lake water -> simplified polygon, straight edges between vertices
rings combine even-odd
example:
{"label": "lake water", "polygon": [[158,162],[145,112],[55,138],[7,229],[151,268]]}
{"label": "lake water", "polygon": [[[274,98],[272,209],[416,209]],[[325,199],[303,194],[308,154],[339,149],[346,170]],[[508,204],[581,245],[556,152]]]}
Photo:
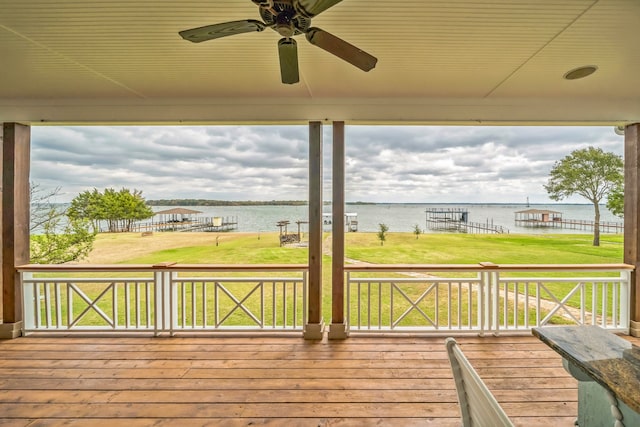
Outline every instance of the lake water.
{"label": "lake water", "polygon": [[[358,230],[362,232],[377,232],[380,222],[389,226],[389,232],[412,232],[416,224],[427,233],[432,232],[426,228],[426,208],[462,208],[468,211],[468,221],[476,223],[488,223],[505,227],[512,233],[534,234],[549,233],[591,233],[591,231],[586,231],[539,227],[540,228],[515,227],[515,212],[528,209],[525,204],[377,204],[373,205],[347,204],[345,211],[357,213]],[[217,207],[199,206],[195,207],[185,206],[187,208],[201,211],[203,217],[236,217],[238,224],[237,232],[269,232],[278,231],[277,222],[284,220],[290,220],[289,232],[294,231],[298,228],[294,221],[308,221],[308,206],[223,206]],[[594,209],[592,204],[535,204],[529,208],[554,210],[562,212],[563,219],[593,220]],[[611,214],[605,207],[601,205],[601,221],[622,222],[622,219]],[[154,206],[152,210],[157,211],[174,208],[170,206]],[[325,212],[330,212],[330,206],[325,206]],[[305,232],[307,227],[303,225]]]}

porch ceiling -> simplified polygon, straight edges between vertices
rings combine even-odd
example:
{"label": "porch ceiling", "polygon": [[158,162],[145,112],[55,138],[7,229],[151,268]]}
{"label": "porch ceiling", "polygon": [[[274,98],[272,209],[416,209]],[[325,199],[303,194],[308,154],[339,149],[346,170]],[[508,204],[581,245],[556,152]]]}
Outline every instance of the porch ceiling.
{"label": "porch ceiling", "polygon": [[[280,36],[271,29],[195,44],[180,39],[178,31],[208,24],[244,19],[259,19],[258,8],[249,0],[189,0],[168,2],[155,0],[117,2],[102,0],[16,1],[0,0],[0,121],[45,122],[213,122],[290,123],[327,119],[361,123],[571,123],[620,124],[640,121],[640,48],[640,2],[636,0],[539,0],[531,3],[518,0],[463,0],[387,1],[345,0],[313,19],[314,24],[373,54],[379,60],[377,68],[366,74],[298,37],[301,83],[294,85],[281,84],[276,44]],[[598,71],[586,79],[569,81],[562,78],[567,71],[582,65],[597,65]]]}

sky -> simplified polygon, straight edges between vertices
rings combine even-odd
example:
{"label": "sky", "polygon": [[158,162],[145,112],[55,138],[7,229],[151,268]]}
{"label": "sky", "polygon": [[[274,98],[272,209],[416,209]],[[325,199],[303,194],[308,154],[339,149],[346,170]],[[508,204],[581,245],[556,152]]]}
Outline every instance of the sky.
{"label": "sky", "polygon": [[[274,126],[32,126],[31,181],[44,189],[60,188],[57,202],[67,202],[85,190],[112,188],[140,189],[146,200],[186,198],[192,199],[239,200],[308,200],[308,126]],[[363,126],[347,125],[345,130],[346,162],[346,202],[441,203],[527,203],[552,203],[543,187],[554,164],[577,149],[593,146],[623,156],[624,138],[614,133],[613,127],[399,126]],[[331,125],[323,125],[324,182],[324,200],[331,200]],[[576,195],[564,201],[568,203],[589,203]]]}

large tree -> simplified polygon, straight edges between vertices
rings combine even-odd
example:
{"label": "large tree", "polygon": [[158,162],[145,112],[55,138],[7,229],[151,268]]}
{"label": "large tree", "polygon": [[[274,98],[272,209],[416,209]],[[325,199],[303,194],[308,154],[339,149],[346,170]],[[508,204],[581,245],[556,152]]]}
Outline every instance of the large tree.
{"label": "large tree", "polygon": [[66,212],[60,205],[53,202],[60,191],[59,187],[52,190],[44,190],[38,184],[30,183],[30,199],[31,203],[30,218],[30,262],[40,264],[58,264],[78,260],[88,255],[92,248],[96,233],[90,231],[88,223],[81,220],[73,220],[66,218]]}
{"label": "large tree", "polygon": [[550,172],[550,177],[545,188],[552,200],[558,201],[573,195],[580,195],[594,204],[594,231],[593,246],[600,246],[600,202],[614,189],[622,185],[624,180],[623,171],[623,162],[621,157],[613,153],[604,152],[601,148],[587,147],[589,148],[576,150],[561,160],[555,163]]}
{"label": "large tree", "polygon": [[117,191],[112,188],[107,188],[102,193],[95,189],[81,193],[72,201],[69,210],[69,217],[75,219],[82,219],[91,222],[96,230],[98,229],[101,221],[107,222],[108,231],[113,232],[131,231],[133,222],[149,218],[154,215],[152,209],[146,204],[141,191],[133,189],[133,192],[125,188]]}

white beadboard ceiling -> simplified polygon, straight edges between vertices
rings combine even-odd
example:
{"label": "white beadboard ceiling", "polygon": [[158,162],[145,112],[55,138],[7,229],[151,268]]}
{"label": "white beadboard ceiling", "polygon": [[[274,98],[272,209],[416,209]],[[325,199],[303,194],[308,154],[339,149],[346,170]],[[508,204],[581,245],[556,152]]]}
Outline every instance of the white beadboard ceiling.
{"label": "white beadboard ceiling", "polygon": [[[313,24],[378,57],[378,66],[367,74],[307,42],[303,36],[298,36],[300,84],[281,84],[276,44],[280,36],[270,29],[195,44],[182,40],[177,31],[210,24],[243,19],[260,19],[257,7],[249,0],[116,0],[0,0],[0,120],[39,123],[300,123],[310,120],[344,120],[351,123],[540,123],[622,124],[640,121],[640,0],[344,0],[313,19]],[[585,65],[597,65],[597,72],[583,80],[567,81],[562,77],[569,69]]]}

